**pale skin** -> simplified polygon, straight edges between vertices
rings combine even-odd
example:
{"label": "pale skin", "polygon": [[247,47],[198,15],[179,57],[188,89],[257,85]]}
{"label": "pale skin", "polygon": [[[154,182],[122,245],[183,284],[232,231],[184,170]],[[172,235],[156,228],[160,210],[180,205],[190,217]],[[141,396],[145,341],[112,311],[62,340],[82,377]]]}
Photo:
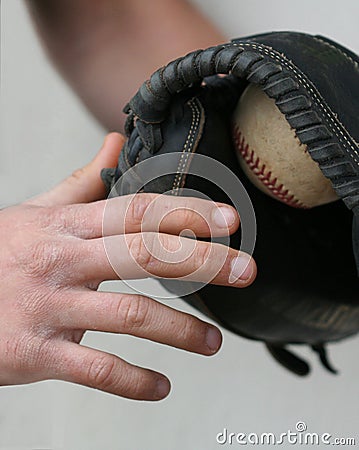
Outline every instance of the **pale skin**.
{"label": "pale skin", "polygon": [[[122,218],[126,211],[126,221],[114,220],[103,237],[102,218],[106,203],[104,187],[99,175],[102,168],[115,166],[124,141],[123,135],[111,132],[95,159],[50,191],[17,205],[0,211],[0,232],[2,289],[0,295],[0,385],[24,384],[47,379],[57,379],[84,385],[117,395],[138,400],[159,400],[169,395],[170,381],[162,374],[130,364],[117,356],[80,345],[86,329],[132,335],[207,356],[215,354],[220,348],[222,339],[220,329],[189,314],[177,311],[145,296],[96,291],[102,281],[119,278],[107,257],[104,241],[119,250],[118,267],[124,269],[126,278],[155,277],[183,278],[243,288],[252,283],[256,275],[256,265],[252,258],[224,246],[198,241],[189,257],[175,264],[166,264],[157,257],[159,243],[171,251],[181,248],[186,249],[190,240],[178,234],[189,228],[196,236],[223,235],[234,232],[240,226],[236,210],[228,206],[191,198],[171,198],[146,193],[109,200],[112,208]],[[168,60],[193,49],[217,43],[224,39],[213,26],[188,4],[179,0],[158,0],[153,2],[104,0],[100,2],[89,0],[33,0],[28,4],[48,52],[61,72],[92,112],[107,129],[120,129],[122,122],[120,110],[145,77]],[[218,259],[224,262],[210,281],[202,268],[211,269]],[[156,205],[149,221],[144,219],[154,200]],[[151,33],[154,29],[161,29],[163,34]]]}
{"label": "pale skin", "polygon": [[[117,278],[105,252],[102,236],[102,218],[106,201],[96,201],[104,196],[104,188],[98,175],[101,167],[114,165],[123,142],[123,137],[115,132],[107,137],[101,150],[89,165],[75,173],[51,191],[0,212],[1,259],[2,287],[0,295],[0,385],[28,383],[46,379],[58,379],[81,384],[125,397],[140,400],[157,400],[166,396],[171,388],[168,379],[159,373],[132,365],[116,356],[79,345],[86,330],[96,330],[133,335],[208,356],[217,352],[221,344],[221,334],[219,330],[191,315],[180,312],[144,296],[114,293],[96,292],[101,281]],[[120,263],[127,267],[126,278],[140,278],[142,268],[153,276],[174,278],[193,273],[204,264],[211,248],[215,255],[206,263],[210,265],[224,255],[225,263],[212,282],[221,285],[248,286],[254,279],[257,272],[254,261],[232,249],[216,244],[199,242],[191,256],[180,263],[169,266],[151,257],[151,250],[141,244],[146,233],[157,233],[153,219],[141,233],[142,218],[155,196],[151,194],[138,194],[133,200],[127,214],[125,225],[120,221],[109,229],[107,239],[130,242],[130,252],[123,243],[119,247],[122,253]],[[181,230],[190,229],[198,236],[208,236],[209,224],[216,236],[234,232],[240,223],[235,209],[228,206],[189,198],[170,199],[161,195],[155,210],[159,220],[166,213],[158,233],[169,248],[175,248],[179,242],[189,240],[178,236]],[[129,196],[108,200],[115,204],[121,218],[129,203]],[[196,281],[207,281],[201,272],[191,278]],[[174,208],[173,214],[169,213],[169,204]],[[178,207],[187,210],[185,215]],[[135,258],[137,265],[130,265]]]}

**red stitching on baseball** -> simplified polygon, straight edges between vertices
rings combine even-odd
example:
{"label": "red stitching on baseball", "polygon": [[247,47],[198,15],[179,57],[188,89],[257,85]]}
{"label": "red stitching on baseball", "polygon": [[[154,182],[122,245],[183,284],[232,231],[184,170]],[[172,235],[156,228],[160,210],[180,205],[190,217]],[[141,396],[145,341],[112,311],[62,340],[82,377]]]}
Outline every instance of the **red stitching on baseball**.
{"label": "red stitching on baseball", "polygon": [[236,146],[246,163],[256,176],[264,185],[267,188],[279,199],[290,206],[297,208],[308,208],[304,204],[294,197],[294,195],[289,193],[289,190],[285,188],[283,184],[279,184],[277,177],[273,176],[271,171],[267,170],[266,164],[261,163],[260,159],[253,150],[251,150],[246,142],[244,137],[239,129],[238,125],[234,125],[234,139]]}

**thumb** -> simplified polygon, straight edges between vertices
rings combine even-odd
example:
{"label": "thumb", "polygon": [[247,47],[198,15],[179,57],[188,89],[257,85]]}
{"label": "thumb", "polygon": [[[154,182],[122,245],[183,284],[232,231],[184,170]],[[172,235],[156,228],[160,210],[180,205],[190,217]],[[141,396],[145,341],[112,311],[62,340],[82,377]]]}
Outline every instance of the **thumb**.
{"label": "thumb", "polygon": [[124,136],[118,133],[109,133],[106,137],[100,150],[91,162],[84,167],[73,172],[73,174],[49,191],[39,195],[27,201],[26,203],[41,206],[50,206],[92,202],[104,198],[106,194],[105,187],[100,176],[101,169],[108,167],[115,167],[121,150],[125,140]]}

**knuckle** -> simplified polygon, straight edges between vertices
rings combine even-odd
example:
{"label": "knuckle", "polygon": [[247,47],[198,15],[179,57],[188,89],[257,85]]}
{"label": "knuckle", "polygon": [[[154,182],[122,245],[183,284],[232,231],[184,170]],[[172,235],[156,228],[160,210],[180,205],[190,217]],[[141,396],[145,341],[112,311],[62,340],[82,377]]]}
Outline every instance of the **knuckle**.
{"label": "knuckle", "polygon": [[95,358],[91,360],[88,367],[87,376],[87,382],[89,386],[92,386],[103,390],[108,389],[113,386],[115,378],[115,369],[116,365],[115,358],[108,355],[103,356]]}
{"label": "knuckle", "polygon": [[49,321],[49,311],[56,315],[63,298],[63,294],[62,287],[53,285],[55,283],[51,283],[51,288],[43,288],[44,280],[43,279],[31,286],[23,288],[16,300],[14,306],[18,314],[27,321],[31,321],[33,327],[38,326]]}
{"label": "knuckle", "polygon": [[213,248],[212,244],[208,243],[201,243],[202,245],[197,244],[197,250],[194,254],[194,263],[195,269],[196,269],[207,266],[208,267],[213,252]]}
{"label": "knuckle", "polygon": [[140,226],[142,223],[144,215],[146,211],[152,200],[151,196],[144,194],[134,194],[130,199],[130,201],[127,212],[128,221],[133,225]]}
{"label": "knuckle", "polygon": [[38,240],[34,240],[30,245],[28,250],[27,261],[23,265],[23,269],[26,274],[32,277],[41,277],[52,269],[58,252],[55,248],[54,242],[49,241],[40,239]]}
{"label": "knuckle", "polygon": [[186,206],[182,209],[181,209],[177,212],[178,222],[183,226],[193,226],[194,222],[197,218],[197,214],[195,214],[193,210]]}
{"label": "knuckle", "polygon": [[36,338],[33,343],[31,350],[33,350],[28,353],[29,363],[30,366],[39,367],[46,367],[52,359],[54,351],[53,350],[50,339],[42,337],[43,338]]}
{"label": "knuckle", "polygon": [[137,373],[137,374],[132,376],[128,381],[130,382],[131,386],[131,397],[141,399],[148,390],[147,385],[149,384],[148,381],[147,377],[142,375],[142,376]]}
{"label": "knuckle", "polygon": [[84,167],[82,167],[73,171],[69,179],[71,181],[69,182],[79,183],[83,178],[86,174],[86,171]]}
{"label": "knuckle", "polygon": [[135,260],[140,267],[146,271],[149,271],[158,261],[153,254],[155,247],[156,233],[142,233],[134,236],[128,243],[130,256]]}
{"label": "knuckle", "polygon": [[198,337],[198,331],[201,327],[201,322],[197,319],[193,317],[189,316],[184,321],[180,334],[184,342],[187,342],[193,344],[194,337]]}
{"label": "knuckle", "polygon": [[19,369],[24,365],[26,359],[25,356],[26,352],[24,344],[24,340],[19,337],[16,337],[12,339],[8,339],[5,344],[5,350],[4,354],[6,359],[12,362],[13,368],[17,369],[18,367]]}
{"label": "knuckle", "polygon": [[37,338],[28,334],[23,334],[25,335],[6,341],[6,349],[5,353],[7,357],[12,363],[13,369],[21,370],[39,367],[43,365],[47,356],[47,344],[46,340]]}
{"label": "knuckle", "polygon": [[149,312],[149,307],[150,305],[148,300],[135,295],[127,295],[122,297],[117,306],[117,312],[118,322],[123,325],[121,328],[125,331],[130,331],[137,328],[142,328],[145,324],[147,320]]}
{"label": "knuckle", "polygon": [[58,207],[48,208],[47,213],[42,215],[46,216],[46,227],[49,231],[62,232],[71,231],[75,229],[78,221],[75,209],[72,205],[70,206]]}
{"label": "knuckle", "polygon": [[47,206],[45,207],[38,207],[32,212],[32,216],[33,220],[31,221],[34,230],[40,230],[47,233],[52,234],[62,228],[62,225],[65,219],[64,207],[52,206]]}
{"label": "knuckle", "polygon": [[27,250],[20,258],[20,263],[24,274],[34,278],[42,278],[57,270],[64,270],[74,258],[74,249],[70,246],[61,244],[55,240],[39,238],[40,239],[34,239],[29,245]]}

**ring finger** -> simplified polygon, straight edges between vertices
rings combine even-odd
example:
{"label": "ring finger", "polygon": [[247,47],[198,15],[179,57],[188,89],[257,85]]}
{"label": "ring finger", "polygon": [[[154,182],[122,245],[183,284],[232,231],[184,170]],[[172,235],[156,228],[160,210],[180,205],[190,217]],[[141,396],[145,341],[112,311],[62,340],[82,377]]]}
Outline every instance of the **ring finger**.
{"label": "ring finger", "polygon": [[86,289],[76,294],[76,299],[74,303],[73,296],[69,297],[62,302],[61,307],[62,312],[61,322],[64,327],[72,329],[94,330],[132,335],[189,351],[206,355],[211,355],[218,351],[222,340],[220,331],[215,327],[191,315],[174,309],[147,297],[139,295],[101,292],[96,292]]}

